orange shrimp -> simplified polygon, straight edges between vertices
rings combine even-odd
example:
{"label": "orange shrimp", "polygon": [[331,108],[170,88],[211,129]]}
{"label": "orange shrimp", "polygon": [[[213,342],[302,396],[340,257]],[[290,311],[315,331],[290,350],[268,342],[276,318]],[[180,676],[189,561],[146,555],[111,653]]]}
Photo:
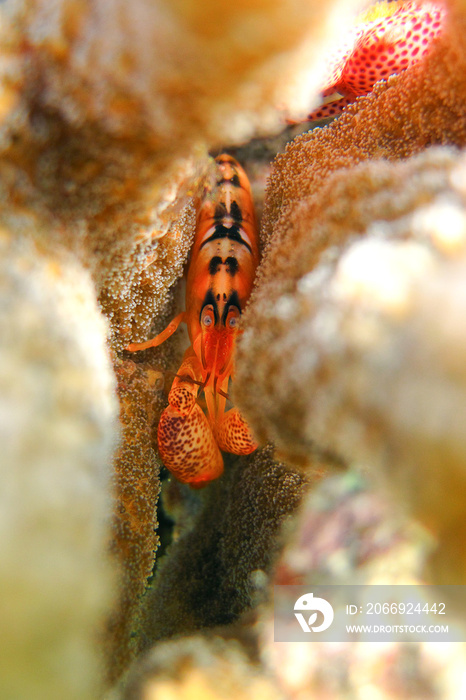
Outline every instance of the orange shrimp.
{"label": "orange shrimp", "polygon": [[[250,454],[257,446],[249,427],[236,408],[226,409],[229,379],[234,375],[234,350],[241,314],[251,292],[259,257],[258,234],[249,182],[244,171],[234,158],[224,153],[215,159],[215,181],[207,184],[197,212],[196,231],[187,272],[186,293],[186,310],[178,315],[163,332],[147,342],[131,344],[125,349],[135,351],[158,346],[174,333],[182,321],[187,324],[191,346],[187,349],[168,396],[169,404],[162,414],[158,428],[158,447],[163,463],[179,481],[198,488],[221,475],[224,467],[220,450],[237,454]],[[198,403],[199,392],[204,392],[207,416]]]}

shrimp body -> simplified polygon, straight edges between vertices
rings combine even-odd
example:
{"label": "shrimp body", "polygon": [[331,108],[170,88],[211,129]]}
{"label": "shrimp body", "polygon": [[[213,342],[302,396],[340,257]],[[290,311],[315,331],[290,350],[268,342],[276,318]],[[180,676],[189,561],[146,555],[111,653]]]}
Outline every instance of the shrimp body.
{"label": "shrimp body", "polygon": [[[196,229],[187,272],[186,289],[186,309],[174,319],[164,331],[155,338],[144,343],[131,345],[126,349],[133,351],[159,345],[175,331],[181,322],[186,322],[191,345],[187,350],[169,393],[169,404],[162,414],[158,428],[158,447],[163,462],[179,481],[199,487],[216,478],[224,471],[221,450],[238,454],[250,454],[257,445],[247,424],[235,407],[226,410],[229,380],[234,376],[234,350],[242,312],[251,292],[259,257],[258,235],[249,182],[243,169],[231,156],[224,154],[215,158],[215,169],[211,179],[206,184],[197,212]],[[204,392],[206,412],[201,408],[197,398]]]}

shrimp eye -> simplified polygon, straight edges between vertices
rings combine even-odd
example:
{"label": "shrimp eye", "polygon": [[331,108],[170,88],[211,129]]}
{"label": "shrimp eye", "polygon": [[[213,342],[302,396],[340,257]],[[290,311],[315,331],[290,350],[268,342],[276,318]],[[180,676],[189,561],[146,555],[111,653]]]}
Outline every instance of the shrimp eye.
{"label": "shrimp eye", "polygon": [[209,305],[203,308],[201,316],[201,323],[205,328],[209,328],[213,326],[215,322],[213,307]]}
{"label": "shrimp eye", "polygon": [[236,307],[230,307],[227,317],[226,323],[226,327],[230,329],[235,329],[238,325],[240,317],[240,310]]}

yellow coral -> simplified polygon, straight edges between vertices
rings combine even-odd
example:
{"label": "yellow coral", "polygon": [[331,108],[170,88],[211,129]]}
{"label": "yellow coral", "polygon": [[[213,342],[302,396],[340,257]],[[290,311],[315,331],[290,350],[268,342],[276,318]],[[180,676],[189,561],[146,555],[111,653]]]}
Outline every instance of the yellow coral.
{"label": "yellow coral", "polygon": [[[182,533],[169,549],[165,559],[161,561],[153,585],[145,599],[145,618],[142,637],[144,649],[159,640],[205,628],[230,623],[264,597],[279,545],[279,535],[282,522],[296,506],[306,487],[307,479],[295,470],[275,461],[271,448],[265,448],[243,460],[230,457],[223,476],[206,489],[201,509],[188,530]],[[323,470],[328,464],[316,458],[316,471]]]}
{"label": "yellow coral", "polygon": [[338,0],[324,13],[321,3],[302,0],[257,0],[228,4],[208,0],[202,3],[137,0],[130,7],[121,0],[114,0],[111,6],[98,2],[90,8],[86,3],[59,0],[51,11],[47,2],[38,1],[19,20],[20,26],[35,54],[35,60],[48,88],[43,98],[75,123],[101,121],[107,130],[121,138],[142,137],[160,151],[170,150],[179,154],[202,140],[214,146],[243,141],[259,132],[268,132],[281,126],[281,115],[277,107],[304,115],[318,87],[319,71],[316,67],[321,59],[321,47],[330,41],[333,31],[344,30],[352,12],[361,3]]}
{"label": "yellow coral", "polygon": [[114,583],[107,549],[112,502],[110,497],[111,461],[118,435],[115,426],[117,412],[111,363],[105,345],[107,327],[98,310],[90,275],[70,255],[44,254],[24,232],[19,240],[4,226],[0,230],[0,429],[2,458],[0,498],[0,615],[2,634],[2,652],[0,656],[0,697],[18,700],[32,696],[38,700],[94,698],[101,688],[102,660],[95,635],[114,601]]}

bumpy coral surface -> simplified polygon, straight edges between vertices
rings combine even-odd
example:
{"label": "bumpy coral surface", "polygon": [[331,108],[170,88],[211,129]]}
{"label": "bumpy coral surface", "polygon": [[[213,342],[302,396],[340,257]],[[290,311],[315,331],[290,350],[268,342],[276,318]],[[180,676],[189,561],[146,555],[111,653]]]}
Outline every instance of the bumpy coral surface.
{"label": "bumpy coral surface", "polygon": [[[335,450],[344,457],[386,471],[388,484],[401,492],[415,514],[439,533],[449,549],[456,547],[449,533],[461,526],[466,459],[463,446],[465,391],[461,356],[465,345],[460,318],[463,312],[466,232],[466,217],[463,184],[464,160],[451,151],[434,149],[404,163],[371,162],[354,167],[349,178],[346,171],[337,171],[316,196],[301,200],[281,230],[294,251],[284,260],[278,249],[272,250],[264,267],[264,280],[249,310],[249,327],[241,340],[236,395],[259,437],[273,439],[288,458],[304,462],[315,446]],[[262,357],[248,371],[241,361],[244,352]],[[464,565],[453,555],[451,562],[461,579]],[[262,354],[263,343],[269,352]]]}
{"label": "bumpy coral surface", "polygon": [[162,403],[161,395],[164,383],[163,372],[128,360],[117,364],[118,393],[121,407],[122,441],[115,460],[115,475],[118,510],[115,520],[115,538],[113,548],[120,565],[122,576],[119,601],[113,612],[109,623],[107,651],[110,678],[114,680],[128,664],[134,655],[134,641],[138,632],[141,599],[154,565],[156,549],[158,545],[157,528],[157,511],[156,506],[160,488],[159,467],[154,448],[155,444],[154,425],[160,414]]}
{"label": "bumpy coral surface", "polygon": [[[464,346],[459,318],[463,307],[464,243],[464,160],[452,151],[430,150],[407,162],[388,164],[412,156],[433,143],[466,144],[464,16],[458,4],[451,4],[444,33],[425,60],[406,73],[376,87],[372,94],[355,102],[332,126],[298,137],[275,162],[266,197],[262,231],[266,251],[245,323],[245,333],[239,344],[235,398],[260,439],[274,439],[286,457],[302,463],[317,445],[387,473],[387,480],[410,509],[440,536],[445,556],[436,572],[451,582],[465,578],[464,557],[458,555],[453,532],[463,531],[465,454],[461,442],[465,400],[461,357]],[[450,507],[444,508],[445,497],[454,492]]]}
{"label": "bumpy coral surface", "polygon": [[[94,289],[88,273],[68,256],[46,255],[27,237],[18,240],[4,225],[0,231],[0,282],[2,303],[0,309],[0,437],[2,456],[0,499],[0,617],[2,633],[2,652],[0,656],[0,696],[12,700],[34,697],[39,700],[96,697],[101,681],[103,661],[96,635],[113,600],[114,590],[107,548],[111,510],[111,460],[116,441],[114,425],[118,410],[113,394],[114,382],[105,342],[106,326],[97,308]],[[24,218],[24,228],[32,222]]]}
{"label": "bumpy coral surface", "polygon": [[319,3],[300,0],[272,0],[264,4],[259,0],[236,4],[220,4],[212,0],[201,3],[139,0],[130,7],[121,0],[92,4],[59,0],[51,10],[49,3],[39,0],[26,12],[17,11],[14,16],[32,56],[31,66],[42,76],[42,99],[74,123],[101,121],[107,130],[121,138],[144,138],[160,151],[180,153],[203,139],[213,146],[242,141],[258,132],[280,127],[278,107],[303,113],[319,82],[318,64],[322,46],[329,41],[332,31],[345,29],[355,3],[336,1],[326,14]]}
{"label": "bumpy coral surface", "polygon": [[[172,545],[158,572],[152,589],[147,596],[144,630],[144,647],[150,645],[154,640],[192,632],[199,629],[232,623],[243,612],[252,608],[265,594],[267,585],[280,545],[280,530],[283,523],[293,511],[305,490],[307,479],[294,470],[274,460],[271,448],[265,448],[243,460],[230,458],[222,477],[210,486],[203,499],[202,508],[190,526]],[[315,475],[321,475],[329,465],[323,460],[316,459],[314,463]]]}
{"label": "bumpy coral surface", "polygon": [[[150,333],[153,319],[163,313],[169,299],[169,291],[174,284],[183,274],[183,268],[192,242],[195,220],[192,197],[181,193],[175,188],[181,208],[179,214],[164,202],[153,214],[155,227],[162,226],[161,230],[153,230],[152,225],[141,227],[141,233],[134,234],[134,225],[132,224],[132,245],[128,248],[128,240],[116,257],[121,256],[103,283],[99,299],[102,309],[110,320],[113,332],[113,346],[120,350],[131,342],[146,340]],[[192,180],[185,174],[186,181],[196,188],[198,180]]]}
{"label": "bumpy coral surface", "polygon": [[0,70],[0,135],[2,184],[8,203],[42,209],[44,205],[56,216],[56,239],[75,251],[94,275],[103,308],[111,323],[114,344],[117,349],[148,334],[151,317],[162,311],[169,288],[179,278],[190,247],[190,200],[205,169],[207,148],[241,141],[255,133],[277,129],[285,113],[304,114],[318,86],[320,50],[351,13],[351,3],[334,0],[341,12],[323,18],[320,3],[301,0],[275,0],[265,6],[261,1],[238,5],[158,2],[139,0],[130,7],[123,1],[87,3],[62,0],[55,3],[4,3],[0,32],[0,45],[3,49]]}

